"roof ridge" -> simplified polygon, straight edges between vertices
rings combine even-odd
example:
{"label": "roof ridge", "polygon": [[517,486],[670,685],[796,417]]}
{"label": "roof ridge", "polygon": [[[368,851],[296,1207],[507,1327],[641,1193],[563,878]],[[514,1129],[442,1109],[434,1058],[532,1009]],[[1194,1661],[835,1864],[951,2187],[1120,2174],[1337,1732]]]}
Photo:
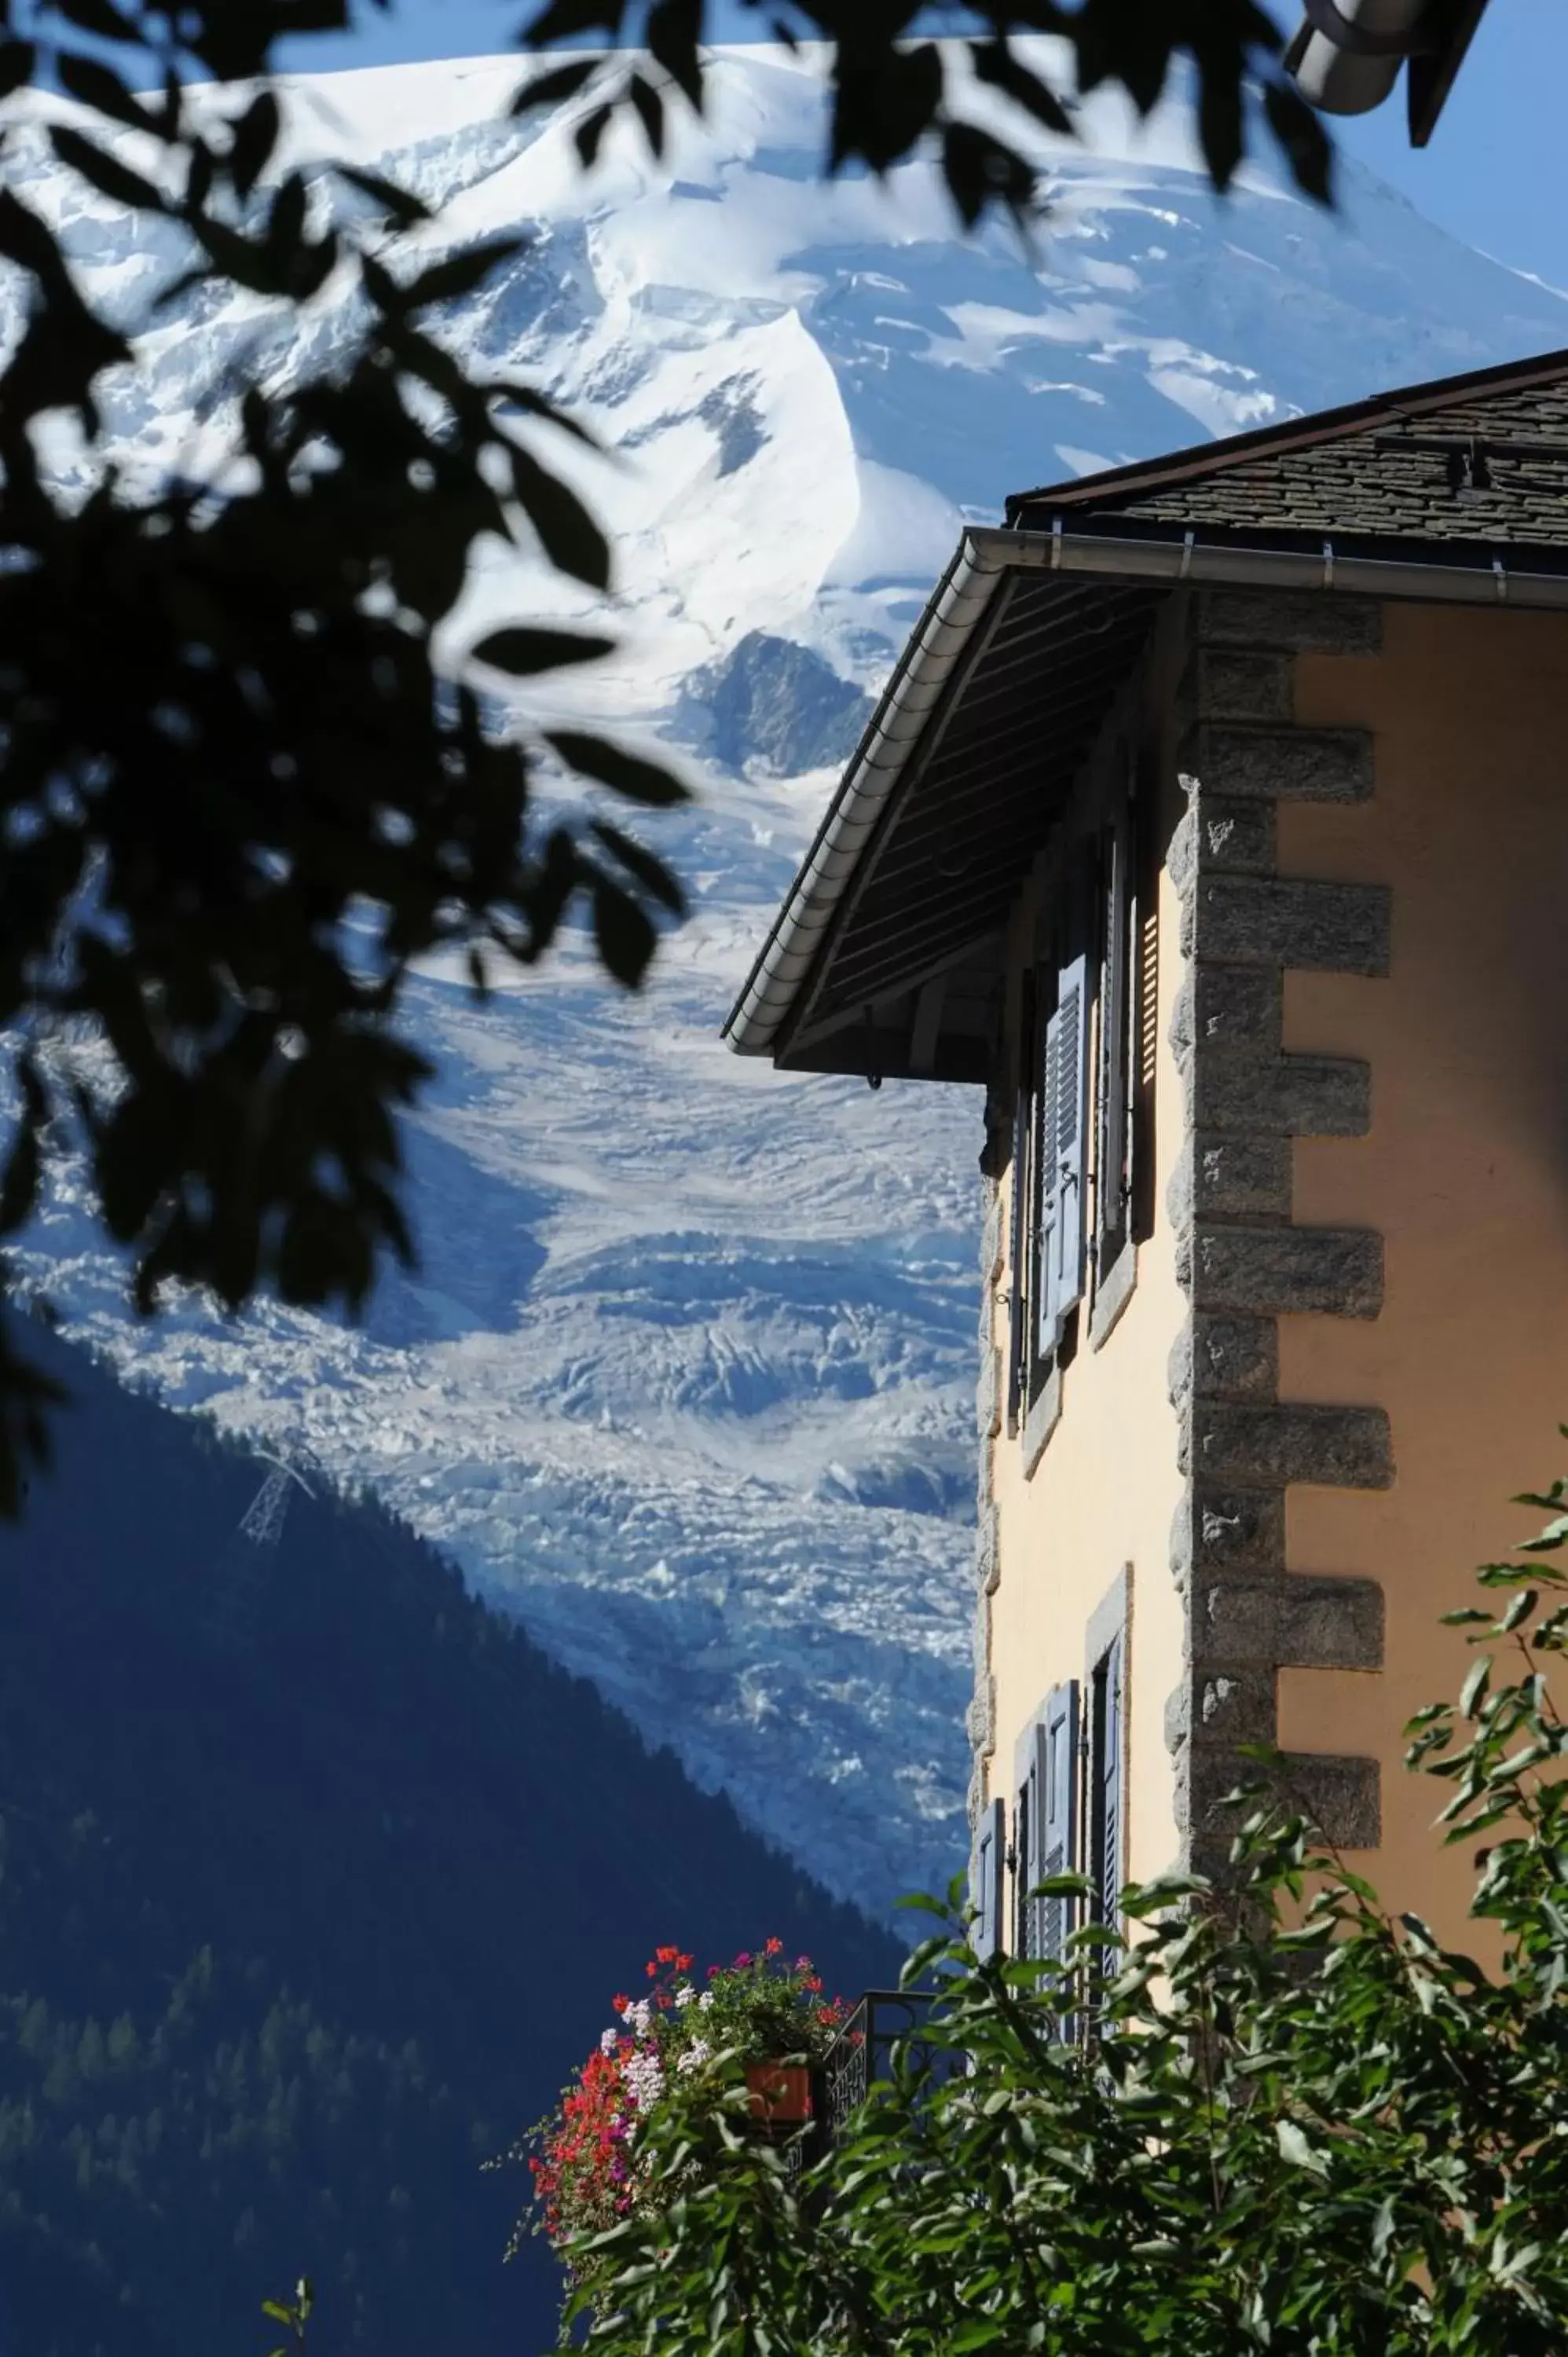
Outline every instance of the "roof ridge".
{"label": "roof ridge", "polygon": [[1011,495],[1004,505],[1007,523],[1013,524],[1025,509],[1045,505],[1064,510],[1086,508],[1149,490],[1163,490],[1222,473],[1252,458],[1324,446],[1385,424],[1434,414],[1484,393],[1529,390],[1531,386],[1568,379],[1568,347],[1547,353],[1375,394],[1362,400],[1184,448],[1157,460],[1134,461],[1089,476]]}

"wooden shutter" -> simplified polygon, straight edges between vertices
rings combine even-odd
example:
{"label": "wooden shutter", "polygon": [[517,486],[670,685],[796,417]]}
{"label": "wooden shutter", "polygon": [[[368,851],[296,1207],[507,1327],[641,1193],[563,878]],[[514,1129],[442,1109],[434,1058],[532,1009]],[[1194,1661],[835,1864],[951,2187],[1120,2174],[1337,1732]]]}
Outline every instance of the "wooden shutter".
{"label": "wooden shutter", "polygon": [[[1079,1687],[1071,1680],[1048,1695],[1041,1726],[1044,1801],[1036,1880],[1077,1870],[1079,1863],[1078,1760],[1079,1721]],[[1072,1900],[1058,1894],[1040,1900],[1039,1954],[1059,1960],[1074,1926]]]}
{"label": "wooden shutter", "polygon": [[1028,1200],[1032,1184],[1029,1146],[1031,1115],[1034,1095],[1031,1071],[1035,1001],[1034,976],[1025,975],[1021,1008],[1021,1043],[1015,1103],[1013,1157],[1010,1181],[1010,1308],[1007,1417],[1008,1430],[1015,1430],[1023,1391],[1028,1313],[1029,1269],[1029,1232]]}
{"label": "wooden shutter", "polygon": [[1034,1097],[1034,1209],[1032,1352],[1036,1362],[1045,1361],[1055,1348],[1058,1328],[1055,1306],[1058,1285],[1059,1251],[1060,1176],[1056,1143],[1059,1122],[1060,1027],[1059,1009],[1052,1014],[1041,1030]]}
{"label": "wooden shutter", "polygon": [[1047,1050],[1049,1101],[1043,1149],[1047,1156],[1053,1196],[1052,1280],[1048,1289],[1047,1309],[1053,1343],[1066,1317],[1084,1290],[1086,1136],[1089,1097],[1089,1023],[1088,960],[1081,952],[1061,969]]}
{"label": "wooden shutter", "polygon": [[1093,1682],[1092,1790],[1093,1793],[1092,1871],[1097,1891],[1099,1920],[1114,1927],[1122,1882],[1122,1802],[1123,1638],[1116,1638],[1096,1670]]}
{"label": "wooden shutter", "polygon": [[985,1810],[976,1843],[971,1878],[972,1902],[978,1910],[978,1919],[972,1930],[971,1938],[975,1955],[983,1962],[1003,1949],[1003,1864],[1005,1843],[1004,1804],[998,1799]]}
{"label": "wooden shutter", "polygon": [[1017,1782],[1012,1853],[1014,1905],[1014,1953],[1022,1959],[1033,1954],[1030,1893],[1032,1856],[1036,1836],[1036,1817],[1032,1773],[1028,1770]]}
{"label": "wooden shutter", "polygon": [[1106,835],[1102,870],[1104,962],[1101,985],[1100,1117],[1097,1148],[1097,1228],[1101,1268],[1108,1267],[1127,1234],[1131,1181],[1131,1119],[1133,1076],[1132,1010],[1134,1000],[1132,968],[1133,905],[1131,811],[1125,809]]}
{"label": "wooden shutter", "polygon": [[1046,1712],[1042,1708],[1026,1730],[1015,1755],[1017,1792],[1015,1832],[1015,1952],[1020,1958],[1038,1958],[1043,1953],[1043,1902],[1032,1894],[1044,1875],[1047,1743]]}
{"label": "wooden shutter", "polygon": [[1159,897],[1163,858],[1160,827],[1159,759],[1155,749],[1144,746],[1136,758],[1133,777],[1130,837],[1133,902],[1130,945],[1132,973],[1129,1171],[1129,1227],[1133,1239],[1142,1243],[1153,1236],[1156,1226],[1155,1129],[1159,1011]]}

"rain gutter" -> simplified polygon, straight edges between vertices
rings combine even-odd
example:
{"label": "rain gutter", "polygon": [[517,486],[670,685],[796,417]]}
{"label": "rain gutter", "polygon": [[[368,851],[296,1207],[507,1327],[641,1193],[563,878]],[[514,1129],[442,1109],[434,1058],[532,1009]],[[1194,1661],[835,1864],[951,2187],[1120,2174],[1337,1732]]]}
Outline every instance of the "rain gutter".
{"label": "rain gutter", "polygon": [[912,759],[929,718],[969,646],[1000,578],[1006,573],[1043,570],[1133,582],[1241,587],[1490,606],[1568,609],[1568,575],[1514,570],[1490,551],[1473,562],[1438,563],[1396,555],[1340,554],[1326,539],[1318,548],[1202,544],[1191,531],[1179,539],[1129,538],[1067,531],[1058,517],[1049,532],[977,527],[967,531],[910,637],[730,1016],[723,1035],[736,1053],[768,1054],[825,938],[861,856]]}

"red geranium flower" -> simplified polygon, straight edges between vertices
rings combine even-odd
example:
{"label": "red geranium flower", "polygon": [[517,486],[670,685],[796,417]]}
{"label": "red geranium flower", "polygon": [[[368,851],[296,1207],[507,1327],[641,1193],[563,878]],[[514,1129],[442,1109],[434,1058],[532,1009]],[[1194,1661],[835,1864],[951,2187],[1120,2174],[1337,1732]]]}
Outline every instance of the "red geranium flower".
{"label": "red geranium flower", "polygon": [[769,1956],[782,1953],[783,1944],[781,1940],[776,1937],[769,1937],[765,1943],[765,1953]]}
{"label": "red geranium flower", "polygon": [[630,2002],[629,1997],[623,1994],[618,1994],[612,1997],[612,2009],[618,2015],[624,2015]]}

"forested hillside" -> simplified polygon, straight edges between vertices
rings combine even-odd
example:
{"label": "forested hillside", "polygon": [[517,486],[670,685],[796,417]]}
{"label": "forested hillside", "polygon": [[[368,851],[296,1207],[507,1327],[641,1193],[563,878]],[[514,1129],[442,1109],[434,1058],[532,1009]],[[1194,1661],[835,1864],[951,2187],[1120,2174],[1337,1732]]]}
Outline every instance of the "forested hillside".
{"label": "forested hillside", "polygon": [[850,1990],[897,1968],[890,1943],[743,1830],[728,1803],[696,1792],[669,1753],[648,1754],[627,1723],[466,1594],[452,1570],[377,1507],[293,1491],[281,1544],[261,1551],[235,1535],[266,1469],[48,1342],[78,1403],[60,1424],[57,1470],[33,1490],[24,1529],[0,1532],[0,2357],[247,2357],[259,2344],[258,2301],[310,2270],[320,2294],[319,2350],[522,2357],[553,2339],[555,2277],[537,2244],[507,2270],[499,2258],[522,2179],[479,2167],[542,2111],[657,1942],[723,1957],[772,1932],[818,1955],[832,1986]]}

